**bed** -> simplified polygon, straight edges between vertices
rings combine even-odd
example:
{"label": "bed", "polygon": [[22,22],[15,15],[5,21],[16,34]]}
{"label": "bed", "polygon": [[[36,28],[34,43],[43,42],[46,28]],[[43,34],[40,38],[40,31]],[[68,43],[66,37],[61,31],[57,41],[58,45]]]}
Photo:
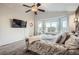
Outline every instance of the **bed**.
{"label": "bed", "polygon": [[[67,36],[69,34],[67,34],[66,37],[64,36],[66,38],[63,38],[63,40],[66,39],[65,41],[68,41],[66,43],[63,41],[64,42],[64,44],[61,44],[62,40],[60,40],[61,39],[61,35],[57,35],[57,36],[51,36],[51,35],[37,35],[37,36],[33,36],[33,37],[28,38],[28,40],[26,40],[27,41],[27,47],[28,47],[28,50],[31,50],[31,51],[35,52],[41,55],[74,55],[74,54],[77,54],[77,55],[79,54],[79,47],[78,47],[79,42],[77,40],[78,44],[77,44],[77,48],[75,48],[76,47],[76,44],[70,44],[70,40],[72,41],[73,40],[72,38],[74,37],[71,36],[70,39]],[[60,43],[58,41],[60,41]],[[68,45],[69,42],[69,45]],[[60,39],[59,38],[60,38]],[[72,40],[71,39],[72,39]],[[72,43],[72,42],[71,42]]]}

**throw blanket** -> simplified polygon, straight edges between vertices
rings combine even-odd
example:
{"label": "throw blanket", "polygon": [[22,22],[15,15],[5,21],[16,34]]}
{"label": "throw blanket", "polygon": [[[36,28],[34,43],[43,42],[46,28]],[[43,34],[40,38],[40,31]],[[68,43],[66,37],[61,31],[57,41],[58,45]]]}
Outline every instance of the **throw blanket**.
{"label": "throw blanket", "polygon": [[62,45],[56,44],[52,44],[48,43],[48,45],[45,41],[41,40],[43,41],[39,40],[36,40],[38,41],[35,41],[30,44],[29,45],[28,49],[38,53],[39,54],[46,55],[50,55],[55,54],[53,55],[58,54],[64,54],[66,52],[67,48],[66,48]]}

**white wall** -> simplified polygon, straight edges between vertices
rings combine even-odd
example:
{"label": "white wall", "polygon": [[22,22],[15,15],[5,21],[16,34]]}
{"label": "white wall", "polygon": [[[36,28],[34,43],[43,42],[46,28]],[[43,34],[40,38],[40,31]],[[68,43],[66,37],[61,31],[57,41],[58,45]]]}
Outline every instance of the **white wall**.
{"label": "white wall", "polygon": [[[32,22],[34,25],[34,17],[32,13],[30,13],[26,14],[25,12],[26,8],[25,10],[23,6],[20,5],[22,4],[0,4],[0,46],[3,45],[11,43],[17,41],[22,40],[29,36],[29,35],[33,35],[34,33],[34,26],[32,27],[28,26],[30,25],[28,24]],[[10,21],[10,20],[14,18],[19,19],[26,21],[27,21],[27,27],[25,28],[11,28],[10,24],[11,26]]]}

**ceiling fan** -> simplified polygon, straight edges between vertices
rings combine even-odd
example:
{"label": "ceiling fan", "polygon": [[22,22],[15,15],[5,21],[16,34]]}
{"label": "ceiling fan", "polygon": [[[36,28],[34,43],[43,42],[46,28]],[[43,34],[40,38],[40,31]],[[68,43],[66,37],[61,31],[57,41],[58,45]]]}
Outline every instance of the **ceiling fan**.
{"label": "ceiling fan", "polygon": [[27,13],[31,11],[33,11],[35,15],[37,15],[37,11],[45,12],[45,10],[38,8],[42,5],[39,3],[35,3],[31,6],[29,6],[24,4],[22,5],[29,8],[31,8],[24,12]]}

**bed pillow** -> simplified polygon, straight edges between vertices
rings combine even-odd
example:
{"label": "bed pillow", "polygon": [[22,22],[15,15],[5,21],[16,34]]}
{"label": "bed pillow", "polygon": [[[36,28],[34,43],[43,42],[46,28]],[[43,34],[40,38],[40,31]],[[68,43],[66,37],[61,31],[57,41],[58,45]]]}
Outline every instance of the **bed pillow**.
{"label": "bed pillow", "polygon": [[68,40],[69,36],[70,38],[70,34],[68,32],[64,32],[66,33],[62,33],[61,36],[60,34],[58,38],[57,36],[57,40],[56,43],[63,44],[65,44],[65,41]]}
{"label": "bed pillow", "polygon": [[55,43],[59,43],[61,40],[62,36],[63,35],[59,34],[56,39],[55,42]]}
{"label": "bed pillow", "polygon": [[70,38],[65,42],[65,46],[70,49],[74,49],[79,48],[79,37],[77,37],[74,35],[70,35]]}
{"label": "bed pillow", "polygon": [[70,36],[68,32],[66,32],[62,34],[62,37],[59,43],[60,44],[64,44],[65,42]]}

